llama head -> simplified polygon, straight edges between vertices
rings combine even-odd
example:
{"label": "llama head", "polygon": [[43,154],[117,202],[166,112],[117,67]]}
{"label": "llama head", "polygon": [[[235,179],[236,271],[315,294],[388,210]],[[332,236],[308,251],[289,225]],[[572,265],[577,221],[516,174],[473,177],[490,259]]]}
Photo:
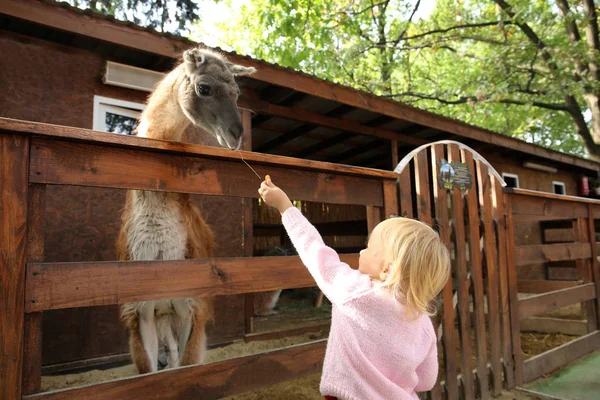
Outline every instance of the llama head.
{"label": "llama head", "polygon": [[215,137],[221,146],[231,149],[237,149],[241,146],[243,130],[240,114],[237,107],[237,102],[240,92],[234,77],[239,76],[249,75],[255,72],[255,68],[236,65],[227,60],[223,55],[206,49],[194,48],[184,52],[182,72],[186,75],[179,87],[178,98],[179,104],[186,117],[195,125],[203,129]]}

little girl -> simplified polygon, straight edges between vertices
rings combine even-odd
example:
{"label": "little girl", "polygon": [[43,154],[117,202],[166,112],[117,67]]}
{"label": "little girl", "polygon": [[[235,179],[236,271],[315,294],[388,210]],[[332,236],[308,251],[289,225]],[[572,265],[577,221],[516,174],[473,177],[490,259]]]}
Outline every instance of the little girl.
{"label": "little girl", "polygon": [[299,255],[320,288],[333,305],[331,328],[324,363],[320,389],[326,399],[355,400],[390,400],[417,399],[416,391],[428,391],[434,386],[438,373],[437,340],[430,317],[435,311],[434,299],[444,286],[450,274],[450,264],[448,252],[435,231],[421,222],[404,218],[394,218],[383,221],[373,229],[366,248],[360,252],[358,271],[341,262],[337,253],[325,245],[319,233],[292,204],[287,195],[268,179],[260,186],[259,193],[265,203],[278,209],[282,215],[283,224]]}

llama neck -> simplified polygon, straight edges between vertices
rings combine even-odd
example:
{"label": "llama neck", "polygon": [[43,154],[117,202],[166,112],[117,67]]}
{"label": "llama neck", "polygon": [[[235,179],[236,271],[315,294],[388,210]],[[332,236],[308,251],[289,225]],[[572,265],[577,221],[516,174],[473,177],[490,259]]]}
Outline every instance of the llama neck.
{"label": "llama neck", "polygon": [[177,100],[178,82],[177,77],[167,76],[159,85],[155,91],[150,97],[146,108],[142,113],[137,131],[137,136],[154,139],[176,141],[181,141],[183,133],[190,124],[190,122],[183,112]]}

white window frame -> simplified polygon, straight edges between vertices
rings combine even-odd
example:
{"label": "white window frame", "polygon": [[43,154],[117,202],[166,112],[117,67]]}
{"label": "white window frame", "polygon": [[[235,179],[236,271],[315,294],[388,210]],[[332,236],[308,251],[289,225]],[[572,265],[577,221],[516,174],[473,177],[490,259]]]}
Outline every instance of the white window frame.
{"label": "white window frame", "polygon": [[[554,194],[565,195],[567,194],[566,190],[566,186],[564,182],[558,181],[552,181],[553,192]],[[556,193],[555,188],[555,186],[562,186],[563,190],[563,192],[562,194]]]}
{"label": "white window frame", "polygon": [[506,173],[502,173],[502,178],[505,179],[505,177],[512,178],[516,180],[516,188],[520,188],[519,178],[517,174]]}
{"label": "white window frame", "polygon": [[106,114],[107,112],[137,119],[146,106],[145,104],[127,101],[100,96],[94,96],[93,123],[93,130],[103,131],[107,131],[106,126]]}

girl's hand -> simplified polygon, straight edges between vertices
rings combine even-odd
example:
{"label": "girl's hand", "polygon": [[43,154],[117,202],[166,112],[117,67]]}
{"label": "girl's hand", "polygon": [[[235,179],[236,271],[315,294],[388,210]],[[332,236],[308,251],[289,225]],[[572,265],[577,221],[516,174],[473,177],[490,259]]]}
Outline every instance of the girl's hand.
{"label": "girl's hand", "polygon": [[284,191],[279,188],[272,183],[269,177],[263,182],[258,190],[258,192],[265,203],[270,206],[278,209],[281,214],[289,208],[293,206],[293,205]]}

